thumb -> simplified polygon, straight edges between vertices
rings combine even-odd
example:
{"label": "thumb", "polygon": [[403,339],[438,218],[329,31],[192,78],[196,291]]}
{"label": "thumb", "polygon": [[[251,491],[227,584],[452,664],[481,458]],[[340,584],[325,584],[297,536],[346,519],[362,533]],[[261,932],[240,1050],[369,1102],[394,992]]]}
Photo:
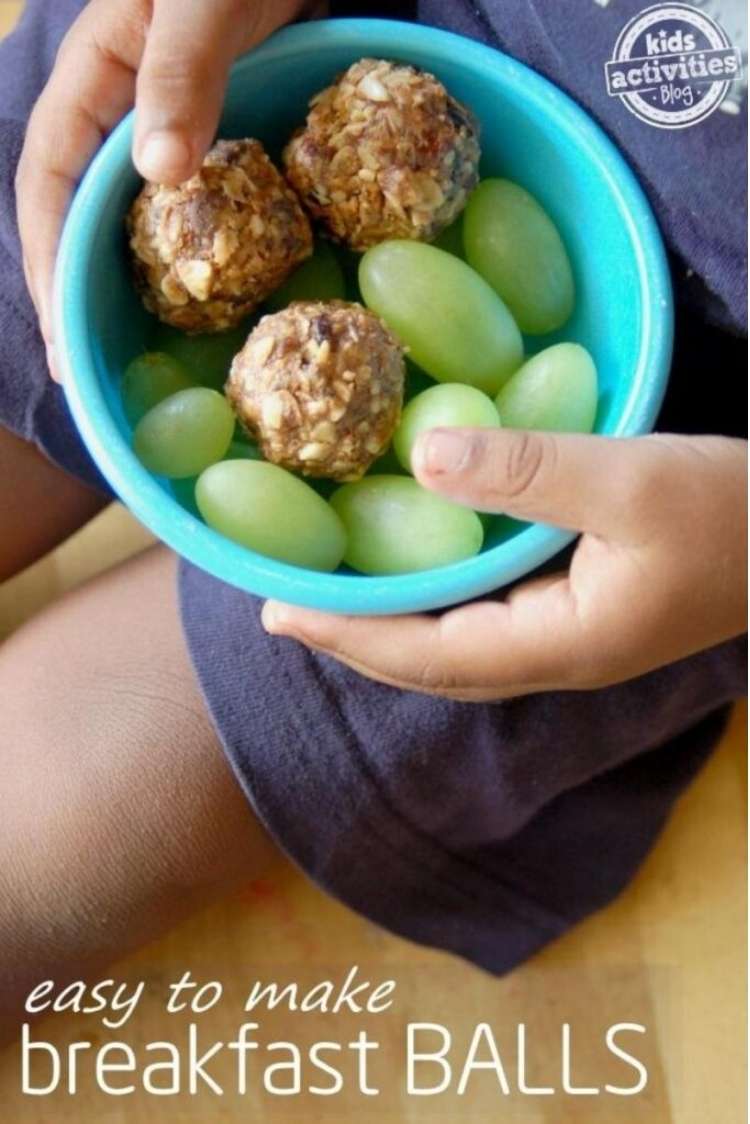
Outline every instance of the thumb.
{"label": "thumb", "polygon": [[642,533],[651,498],[659,493],[660,471],[664,466],[661,444],[654,438],[624,439],[503,429],[434,429],[422,435],[416,445],[412,461],[417,479],[426,487],[454,501],[487,512],[496,512],[623,541]]}
{"label": "thumb", "polygon": [[197,171],[212,142],[220,115],[229,69],[238,55],[286,21],[298,6],[290,2],[274,3],[273,15],[269,15],[271,5],[243,0],[154,0],[153,14],[138,75],[136,93],[136,122],[133,155],[138,171],[148,180],[174,185],[184,181]]}

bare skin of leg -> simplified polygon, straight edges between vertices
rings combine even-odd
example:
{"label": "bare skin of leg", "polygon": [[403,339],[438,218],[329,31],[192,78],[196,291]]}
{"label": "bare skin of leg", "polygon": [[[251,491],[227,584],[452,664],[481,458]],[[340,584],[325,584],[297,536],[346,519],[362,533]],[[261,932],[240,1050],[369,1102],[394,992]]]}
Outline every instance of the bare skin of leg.
{"label": "bare skin of leg", "polygon": [[23,999],[40,980],[87,978],[113,959],[147,941],[213,899],[266,870],[277,854],[229,769],[206,714],[184,644],[176,600],[175,557],[157,546],[65,597],[12,636],[0,649],[0,766],[3,782],[0,792],[0,1020],[7,1037],[18,1033]]}
{"label": "bare skin of leg", "polygon": [[[0,1043],[18,1035],[25,995],[42,979],[88,979],[107,964],[269,866],[279,854],[251,810],[227,764],[207,716],[184,643],[177,605],[175,559],[165,548],[153,548],[58,601],[0,645]],[[102,506],[101,498],[51,466],[27,446],[0,430],[0,457],[7,457],[0,481],[0,565],[7,577],[72,533]]]}
{"label": "bare skin of leg", "polygon": [[0,427],[0,583],[19,572],[62,542],[106,505],[106,499],[50,463],[36,448]]}

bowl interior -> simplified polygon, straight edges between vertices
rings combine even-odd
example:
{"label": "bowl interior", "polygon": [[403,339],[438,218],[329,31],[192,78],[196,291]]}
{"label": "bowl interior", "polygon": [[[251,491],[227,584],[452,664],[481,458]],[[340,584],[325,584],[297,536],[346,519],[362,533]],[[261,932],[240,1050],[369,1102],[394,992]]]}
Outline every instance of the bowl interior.
{"label": "bowl interior", "polygon": [[[501,175],[521,183],[539,199],[559,227],[571,257],[578,287],[574,318],[558,334],[526,340],[528,353],[562,339],[580,342],[593,354],[599,374],[601,396],[596,428],[602,434],[636,434],[650,429],[663,396],[671,349],[671,295],[662,244],[650,210],[626,165],[602,132],[568,98],[530,70],[488,48],[418,25],[344,20],[288,28],[235,67],[219,132],[221,136],[257,136],[276,158],[292,130],[304,120],[309,98],[361,55],[377,55],[409,61],[432,71],[479,116],[482,125],[483,175]],[[75,200],[63,239],[58,278],[58,322],[67,370],[67,390],[74,417],[100,468],[135,513],[174,548],[222,578],[258,594],[346,612],[396,612],[437,607],[486,592],[520,576],[561,549],[571,536],[553,528],[492,521],[481,557],[423,574],[375,579],[346,573],[319,575],[265,559],[220,538],[176,502],[169,482],[152,479],[134,459],[119,394],[119,380],[128,361],[152,344],[154,325],[132,287],[122,220],[140,182],[128,157],[133,121],[127,120],[112,136],[94,162]]]}

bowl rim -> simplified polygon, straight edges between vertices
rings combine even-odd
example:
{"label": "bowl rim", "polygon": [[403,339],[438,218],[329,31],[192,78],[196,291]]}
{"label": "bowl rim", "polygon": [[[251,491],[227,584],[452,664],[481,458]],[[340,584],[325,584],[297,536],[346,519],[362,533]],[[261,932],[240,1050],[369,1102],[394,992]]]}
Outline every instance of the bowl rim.
{"label": "bowl rim", "polygon": [[[576,537],[575,532],[543,524],[530,525],[511,539],[460,563],[421,572],[389,576],[320,573],[271,559],[224,538],[179,505],[140,464],[111,415],[97,378],[96,343],[88,333],[87,270],[101,212],[114,179],[130,161],[134,114],[128,113],[93,159],[75,195],[64,226],[55,273],[54,323],[65,394],[73,419],[93,459],[119,498],[150,531],[184,558],[218,578],[256,595],[337,613],[388,614],[431,610],[459,603],[504,587],[550,560]],[[327,19],[285,27],[236,63],[233,75],[263,63],[294,57],[324,44],[352,48],[353,52],[387,54],[389,47],[419,52],[428,40],[430,52],[454,62],[458,51],[463,63],[493,78],[500,71],[506,81],[522,83],[525,97],[545,114],[552,108],[562,129],[575,132],[576,143],[607,181],[627,223],[638,268],[644,324],[637,367],[618,422],[610,436],[638,436],[651,431],[666,391],[673,345],[673,294],[667,257],[658,225],[643,191],[623,156],[599,125],[563,91],[523,63],[490,46],[441,29],[395,20],[369,19]]]}

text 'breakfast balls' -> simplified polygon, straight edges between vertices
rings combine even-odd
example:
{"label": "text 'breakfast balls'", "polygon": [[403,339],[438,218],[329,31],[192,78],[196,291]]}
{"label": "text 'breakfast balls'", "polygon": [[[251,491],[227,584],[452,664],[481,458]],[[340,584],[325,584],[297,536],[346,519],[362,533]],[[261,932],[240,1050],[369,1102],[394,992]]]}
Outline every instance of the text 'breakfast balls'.
{"label": "text 'breakfast balls'", "polygon": [[257,308],[313,250],[310,224],[297,199],[257,140],[219,140],[209,152],[199,172],[177,188],[147,183],[131,207],[128,223],[137,279],[146,307],[163,321],[188,332],[218,332],[234,326]]}
{"label": "text 'breakfast balls'", "polygon": [[269,461],[306,475],[344,481],[358,479],[387,448],[400,417],[404,388],[405,368],[402,348],[377,316],[360,305],[341,301],[292,303],[284,310],[262,318],[234,361],[225,391],[239,418]]}
{"label": "text 'breakfast balls'", "polygon": [[479,148],[478,125],[470,111],[450,96],[443,85],[433,76],[411,66],[366,58],[349,68],[336,83],[312,99],[306,126],[295,134],[283,154],[288,177],[312,215],[324,222],[331,236],[360,252],[384,240],[408,238],[431,241],[458,216],[478,181]]}

